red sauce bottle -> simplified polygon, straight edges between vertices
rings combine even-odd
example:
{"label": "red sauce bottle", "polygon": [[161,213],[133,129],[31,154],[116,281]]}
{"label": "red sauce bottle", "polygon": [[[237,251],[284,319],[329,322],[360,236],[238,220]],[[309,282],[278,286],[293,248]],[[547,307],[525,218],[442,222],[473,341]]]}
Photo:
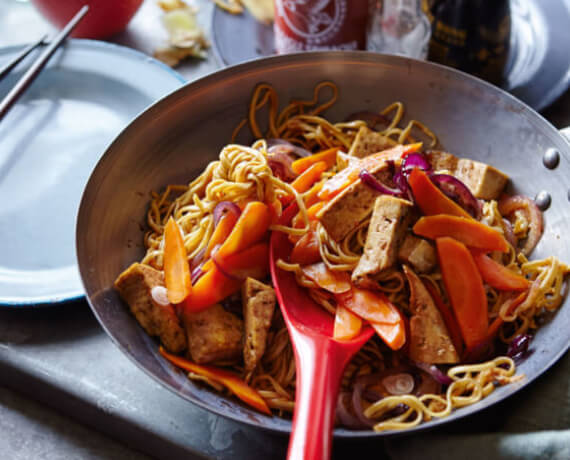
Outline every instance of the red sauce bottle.
{"label": "red sauce bottle", "polygon": [[329,49],[340,49],[345,50],[366,49],[366,30],[368,14],[368,0],[274,0],[275,10],[274,32],[275,36],[275,47],[278,54],[312,50]]}

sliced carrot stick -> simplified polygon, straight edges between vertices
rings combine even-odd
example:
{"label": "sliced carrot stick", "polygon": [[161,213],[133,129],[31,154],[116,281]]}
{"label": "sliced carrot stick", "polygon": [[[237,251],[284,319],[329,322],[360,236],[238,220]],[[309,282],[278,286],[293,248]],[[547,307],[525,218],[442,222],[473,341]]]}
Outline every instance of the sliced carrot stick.
{"label": "sliced carrot stick", "polygon": [[243,210],[232,231],[219,249],[217,254],[220,259],[229,255],[237,253],[258,242],[265,236],[271,222],[271,214],[268,208],[264,203],[258,201],[254,201],[247,204]]}
{"label": "sliced carrot stick", "polygon": [[472,350],[483,343],[487,335],[488,325],[487,299],[480,274],[474,261],[469,251],[464,244],[449,237],[443,237],[436,240],[437,253],[444,283],[452,307],[468,351]]}
{"label": "sliced carrot stick", "polygon": [[158,349],[162,356],[176,366],[187,371],[206,377],[225,386],[237,397],[247,404],[265,414],[271,415],[271,411],[264,400],[257,391],[249,386],[237,375],[231,372],[210,366],[200,365],[178,356],[168,353],[162,346]]}
{"label": "sliced carrot stick", "polygon": [[190,269],[182,235],[178,226],[174,219],[170,217],[166,225],[164,235],[164,265],[165,283],[168,299],[171,303],[176,304],[181,302],[189,296],[192,287],[191,282]]}
{"label": "sliced carrot stick", "polygon": [[298,193],[303,193],[309,190],[321,177],[322,173],[328,169],[327,162],[321,161],[312,165],[293,181],[291,185]]}
{"label": "sliced carrot stick", "polygon": [[327,169],[329,169],[335,165],[338,150],[337,146],[323,151],[294,161],[291,166],[293,171],[297,174],[301,174],[314,164],[321,161],[327,163]]}
{"label": "sliced carrot stick", "polygon": [[214,263],[198,281],[194,284],[191,294],[184,300],[183,305],[184,311],[191,312],[201,311],[219,302],[233,294],[239,291],[242,285],[242,281],[237,279],[229,278],[218,269]]}
{"label": "sliced carrot stick", "polygon": [[333,333],[333,338],[339,340],[350,340],[358,335],[362,326],[362,320],[356,315],[346,308],[339,304],[336,309]]}
{"label": "sliced carrot stick", "polygon": [[471,253],[475,262],[484,281],[494,288],[501,290],[526,290],[530,285],[530,281],[499,263],[498,263],[481,251],[471,250]]}
{"label": "sliced carrot stick", "polygon": [[382,293],[369,290],[353,287],[350,291],[336,295],[337,302],[350,310],[362,318],[372,323],[381,323],[393,325],[401,322],[401,315],[399,311]]}
{"label": "sliced carrot stick", "polygon": [[352,287],[349,273],[342,271],[334,271],[329,269],[324,262],[320,262],[302,267],[303,274],[316,283],[319,287],[332,293],[339,294],[350,291]]}
{"label": "sliced carrot stick", "polygon": [[434,239],[442,237],[451,237],[470,247],[492,251],[508,252],[508,244],[503,235],[498,231],[471,218],[467,218],[441,214],[442,215],[434,215],[420,218],[414,226],[413,230],[416,234],[427,238]]}
{"label": "sliced carrot stick", "polygon": [[414,200],[424,215],[431,216],[431,215],[444,214],[468,218],[472,218],[467,212],[436,187],[425,172],[418,168],[414,168],[409,176],[408,181],[413,193]]}
{"label": "sliced carrot stick", "polygon": [[204,260],[208,259],[212,251],[215,246],[223,244],[228,237],[232,231],[237,221],[239,216],[233,213],[227,213],[223,216],[222,216],[211,237],[204,255]]}
{"label": "sliced carrot stick", "polygon": [[405,321],[402,319],[401,321],[395,324],[370,323],[373,328],[380,338],[393,350],[398,350],[404,346],[406,342],[406,332]]}
{"label": "sliced carrot stick", "polygon": [[214,254],[212,258],[218,269],[230,277],[244,280],[248,277],[259,279],[263,279],[269,272],[269,244],[266,242],[260,242],[240,252],[229,255],[222,259],[218,259],[218,253]]}
{"label": "sliced carrot stick", "polygon": [[321,258],[319,249],[319,245],[316,233],[312,231],[309,231],[296,242],[291,253],[290,260],[291,263],[297,263],[301,265],[307,265],[320,262]]}

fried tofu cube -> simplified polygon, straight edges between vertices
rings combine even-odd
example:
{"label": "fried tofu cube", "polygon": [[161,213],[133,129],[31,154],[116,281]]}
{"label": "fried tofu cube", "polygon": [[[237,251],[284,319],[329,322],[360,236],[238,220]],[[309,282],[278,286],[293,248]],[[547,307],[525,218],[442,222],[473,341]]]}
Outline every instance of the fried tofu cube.
{"label": "fried tofu cube", "polygon": [[[379,193],[358,179],[352,184],[340,193],[324,206],[318,215],[320,221],[327,231],[328,235],[337,242],[341,240],[352,231],[357,228],[360,223],[370,215],[374,207],[375,201]],[[392,187],[391,175],[387,164],[379,164],[377,168],[368,172],[372,173],[378,180]]]}
{"label": "fried tofu cube", "polygon": [[162,272],[149,266],[138,263],[134,263],[119,275],[114,284],[121,297],[127,302],[132,313],[143,328],[150,336],[159,337],[161,342],[167,350],[176,353],[186,350],[186,336],[172,305],[160,305],[153,298],[151,293],[152,289],[159,286],[164,287],[164,276]]}
{"label": "fried tofu cube", "polygon": [[397,260],[398,249],[408,230],[413,205],[408,201],[387,195],[381,195],[376,199],[372,216],[370,222],[363,253],[357,266],[354,270],[352,276],[353,283],[361,287],[366,287],[372,284],[369,278],[394,265]]}
{"label": "fried tofu cube", "polygon": [[421,273],[427,273],[433,269],[437,262],[437,255],[435,249],[431,243],[423,239],[410,234],[408,234],[401,245],[398,252],[398,260],[402,262],[410,265],[417,271]]}
{"label": "fried tofu cube", "polygon": [[354,140],[348,153],[348,155],[359,158],[363,158],[372,154],[394,147],[398,143],[388,137],[372,130],[365,126],[362,126],[359,130]]}
{"label": "fried tofu cube", "polygon": [[454,175],[468,187],[476,198],[487,200],[495,199],[499,198],[509,179],[509,177],[497,169],[484,163],[466,159],[459,159]]}
{"label": "fried tofu cube", "polygon": [[434,171],[439,172],[448,172],[452,174],[456,170],[458,161],[457,157],[449,153],[441,151],[437,151],[433,150],[426,153],[427,158]]}
{"label": "fried tofu cube", "polygon": [[244,328],[244,322],[234,314],[225,310],[221,305],[217,304],[202,311],[194,313],[185,313],[184,319],[187,335],[189,353],[193,361],[199,364],[216,363],[231,363],[239,361],[242,353],[242,343]]}
{"label": "fried tofu cube", "polygon": [[276,300],[275,293],[272,287],[252,278],[247,278],[242,287],[242,295],[243,313],[245,324],[245,337],[243,351],[245,370],[248,373],[254,370],[264,353],[266,348],[268,332],[271,324],[275,308]]}
{"label": "fried tofu cube", "polygon": [[498,198],[507,184],[509,177],[496,168],[481,162],[467,159],[460,159],[449,153],[440,151],[431,151],[427,153],[427,158],[435,172],[440,171],[448,173],[454,176],[465,184],[476,198],[489,200]]}
{"label": "fried tofu cube", "polygon": [[452,341],[442,316],[428,291],[420,279],[408,266],[404,266],[404,271],[408,280],[411,294],[410,303],[412,314],[410,321],[409,356],[412,361],[433,364],[451,364],[459,362],[459,356]]}

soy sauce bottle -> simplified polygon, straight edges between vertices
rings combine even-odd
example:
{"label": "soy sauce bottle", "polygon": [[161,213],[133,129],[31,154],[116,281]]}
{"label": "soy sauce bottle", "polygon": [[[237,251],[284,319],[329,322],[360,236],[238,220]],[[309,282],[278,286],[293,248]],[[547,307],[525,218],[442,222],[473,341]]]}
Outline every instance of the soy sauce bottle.
{"label": "soy sauce bottle", "polygon": [[511,21],[509,0],[422,0],[422,7],[433,25],[428,52],[428,60],[454,67],[477,76],[497,85],[501,85],[504,79],[504,74],[509,52]]}

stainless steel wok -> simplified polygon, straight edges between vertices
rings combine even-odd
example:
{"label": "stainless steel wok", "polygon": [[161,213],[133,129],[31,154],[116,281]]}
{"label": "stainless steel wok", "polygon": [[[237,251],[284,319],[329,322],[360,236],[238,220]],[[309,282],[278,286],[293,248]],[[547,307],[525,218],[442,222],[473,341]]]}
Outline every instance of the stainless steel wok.
{"label": "stainless steel wok", "polygon": [[[244,116],[254,87],[259,82],[270,82],[278,91],[283,104],[293,97],[309,98],[316,83],[329,79],[339,86],[339,101],[325,115],[331,120],[342,120],[350,113],[362,110],[377,110],[396,100],[404,102],[409,115],[428,124],[438,136],[443,147],[459,156],[476,159],[493,164],[510,175],[515,191],[533,197],[548,192],[552,202],[545,213],[546,231],[532,257],[556,256],[570,263],[570,242],[566,234],[570,221],[569,191],[570,163],[570,146],[559,132],[535,112],[505,92],[462,73],[436,65],[404,58],[359,52],[318,52],[267,58],[228,68],[186,85],[155,104],[133,121],[110,146],[91,176],[82,199],[77,222],[77,252],[80,271],[89,303],[102,326],[119,348],[149,375],[183,398],[217,414],[261,428],[283,432],[290,432],[290,422],[284,418],[264,416],[235,401],[195,384],[159,356],[156,342],[147,336],[112,288],[113,281],[120,272],[143,254],[143,229],[150,191],[162,189],[168,183],[186,183],[200,173],[209,161],[216,159],[221,148],[230,141],[232,130]],[[566,301],[553,320],[540,329],[531,346],[535,351],[518,369],[527,376],[521,383],[501,387],[481,402],[455,411],[450,417],[425,423],[407,432],[429,429],[481,410],[517,392],[547,370],[570,346],[570,302]],[[334,434],[341,437],[385,436],[391,434],[337,429]]]}

